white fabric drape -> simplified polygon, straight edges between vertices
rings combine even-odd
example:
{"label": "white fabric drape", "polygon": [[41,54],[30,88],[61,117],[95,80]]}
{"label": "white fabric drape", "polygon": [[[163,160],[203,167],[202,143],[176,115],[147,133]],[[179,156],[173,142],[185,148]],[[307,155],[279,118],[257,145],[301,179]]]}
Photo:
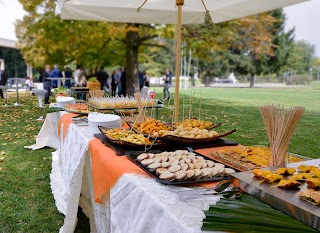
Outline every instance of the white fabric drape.
{"label": "white fabric drape", "polygon": [[[73,232],[76,226],[78,206],[82,207],[84,213],[89,217],[90,221],[91,232],[106,233],[106,232],[121,233],[140,233],[150,232],[161,233],[177,233],[200,232],[202,219],[205,217],[203,210],[207,210],[211,204],[215,204],[219,199],[219,197],[211,196],[204,197],[187,201],[181,201],[178,194],[178,191],[186,188],[175,186],[168,186],[160,184],[153,179],[135,174],[124,174],[110,191],[110,203],[106,201],[102,204],[95,203],[93,197],[93,187],[92,180],[91,159],[88,147],[88,143],[94,136],[88,132],[88,126],[78,126],[71,124],[65,137],[57,137],[57,123],[63,113],[49,113],[38,136],[36,145],[31,146],[30,149],[36,149],[46,146],[51,146],[58,149],[52,155],[52,170],[50,176],[50,183],[52,191],[56,204],[58,210],[65,215],[64,223],[59,232],[64,233]],[[104,178],[108,179],[107,171]]]}

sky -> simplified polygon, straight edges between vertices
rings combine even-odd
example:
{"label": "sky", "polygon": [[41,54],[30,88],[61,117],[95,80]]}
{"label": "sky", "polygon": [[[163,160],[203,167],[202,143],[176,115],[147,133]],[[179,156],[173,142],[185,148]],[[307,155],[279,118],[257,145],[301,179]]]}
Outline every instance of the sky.
{"label": "sky", "polygon": [[[288,7],[284,8],[287,17],[286,26],[287,29],[295,27],[295,40],[304,40],[309,42],[315,46],[316,50],[316,56],[320,58],[320,29],[319,25],[320,21],[320,0],[313,0]],[[25,13],[22,8],[18,0],[0,0],[0,38],[16,40],[15,34],[14,23],[16,19],[21,19]]]}

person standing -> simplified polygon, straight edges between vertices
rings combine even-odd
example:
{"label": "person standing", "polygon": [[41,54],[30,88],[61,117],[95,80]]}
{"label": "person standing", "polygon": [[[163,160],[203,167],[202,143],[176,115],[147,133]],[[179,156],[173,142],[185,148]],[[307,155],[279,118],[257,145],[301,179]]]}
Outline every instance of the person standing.
{"label": "person standing", "polygon": [[45,71],[44,71],[42,76],[43,78],[43,86],[44,90],[46,90],[47,91],[45,95],[45,104],[49,104],[50,91],[51,87],[51,80],[49,79],[50,77],[50,65],[46,65],[45,67]]}
{"label": "person standing", "polygon": [[144,86],[149,87],[150,87],[150,78],[146,72],[146,70],[143,75],[144,81]]}
{"label": "person standing", "polygon": [[[54,66],[54,71],[53,69],[50,73],[50,77],[53,78],[62,78],[63,76],[61,70],[60,70],[58,65],[56,63]],[[52,83],[52,88],[58,88],[56,87],[61,86],[61,82],[60,80],[53,80]],[[60,82],[60,85],[58,85],[58,81]]]}
{"label": "person standing", "polygon": [[107,87],[109,90],[108,77],[109,79],[109,74],[105,71],[103,65],[98,72],[96,74],[97,78],[101,85],[101,90],[105,90]]}
{"label": "person standing", "polygon": [[[0,85],[2,86],[6,86],[7,82],[7,76],[5,71],[0,69]],[[4,99],[4,95],[2,91],[2,89],[0,89],[0,95],[1,99]]]}
{"label": "person standing", "polygon": [[116,95],[117,83],[115,76],[116,76],[116,72],[115,69],[112,73],[111,78],[111,95],[114,97]]}
{"label": "person standing", "polygon": [[124,68],[123,72],[122,72],[120,81],[121,83],[121,95],[119,96],[123,95],[121,96],[126,96],[126,68]]}
{"label": "person standing", "polygon": [[144,75],[142,71],[138,70],[139,83],[139,87],[140,93],[144,85]]}
{"label": "person standing", "polygon": [[70,79],[65,80],[65,82],[64,87],[69,88],[70,88],[73,82],[72,83],[72,79],[73,77],[72,72],[70,68],[70,67],[67,66],[65,71],[64,73],[64,77],[67,78],[72,78]]}
{"label": "person standing", "polygon": [[170,100],[171,96],[170,89],[172,81],[172,76],[168,68],[167,70],[166,68],[165,73],[164,82],[165,82],[163,90],[164,95],[162,100]]}
{"label": "person standing", "polygon": [[74,73],[74,83],[75,81],[74,85],[77,86],[79,86],[80,78],[79,80],[79,75],[81,71],[82,67],[81,66],[77,66],[77,67]]}
{"label": "person standing", "polygon": [[116,73],[115,78],[117,83],[118,89],[118,96],[121,96],[121,77],[123,70],[123,68],[120,68],[118,72]]}

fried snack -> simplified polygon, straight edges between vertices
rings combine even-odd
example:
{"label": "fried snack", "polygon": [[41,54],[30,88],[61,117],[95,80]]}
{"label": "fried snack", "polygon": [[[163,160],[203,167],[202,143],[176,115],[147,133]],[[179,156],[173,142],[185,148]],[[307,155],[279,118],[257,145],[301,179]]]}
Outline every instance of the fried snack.
{"label": "fried snack", "polygon": [[162,131],[169,131],[170,129],[166,124],[161,121],[153,119],[149,119],[141,123],[140,122],[136,122],[133,126],[136,130],[146,134],[150,134],[153,136],[159,136],[159,132]]}
{"label": "fried snack", "polygon": [[111,138],[115,139],[116,140],[120,140],[136,144],[143,145],[145,144],[150,145],[151,143],[149,139],[140,134],[136,134],[135,132],[130,130],[122,129],[114,128],[116,129],[112,129],[104,131],[102,132],[104,133]]}
{"label": "fried snack", "polygon": [[298,168],[301,172],[306,173],[307,173],[313,168],[318,168],[316,167],[311,165],[311,166],[304,165],[300,165],[299,167],[298,165]]}
{"label": "fried snack", "polygon": [[[240,166],[243,170],[248,170],[253,168],[262,167],[266,167],[268,162],[268,158],[272,155],[271,149],[266,147],[252,146],[246,146],[248,147],[243,147],[223,149],[218,151],[214,151],[210,154],[219,160],[223,161]],[[289,155],[289,163],[298,162],[304,161],[304,159],[299,158],[292,155]]]}
{"label": "fried snack", "polygon": [[282,175],[291,175],[295,173],[296,171],[296,169],[294,168],[278,168],[276,172],[277,174]]}
{"label": "fried snack", "polygon": [[269,170],[265,170],[255,169],[251,172],[253,172],[254,176],[267,182],[268,183],[272,183],[278,180],[283,179],[283,176],[275,173]]}
{"label": "fried snack", "polygon": [[309,190],[299,192],[299,194],[298,192],[299,198],[312,204],[318,206],[320,205],[320,191],[316,191],[308,189]]}
{"label": "fried snack", "polygon": [[310,170],[310,174],[311,174],[316,177],[319,178],[320,178],[320,169],[318,168],[313,168]]}
{"label": "fried snack", "polygon": [[191,130],[194,128],[205,129],[210,129],[213,125],[213,123],[208,121],[204,121],[195,119],[187,119],[181,122],[176,123],[176,127],[181,125],[182,126],[188,130],[190,131]]}
{"label": "fried snack", "polygon": [[286,180],[282,179],[282,181],[281,179],[277,186],[279,187],[277,188],[280,188],[288,190],[295,190],[299,188],[300,184],[301,183],[297,181],[292,179]]}
{"label": "fried snack", "polygon": [[319,189],[320,187],[320,178],[311,178],[307,179],[308,188],[309,187],[313,189]]}
{"label": "fried snack", "polygon": [[309,173],[300,173],[298,174],[294,174],[291,178],[291,179],[296,180],[303,180],[313,178],[313,175]]}

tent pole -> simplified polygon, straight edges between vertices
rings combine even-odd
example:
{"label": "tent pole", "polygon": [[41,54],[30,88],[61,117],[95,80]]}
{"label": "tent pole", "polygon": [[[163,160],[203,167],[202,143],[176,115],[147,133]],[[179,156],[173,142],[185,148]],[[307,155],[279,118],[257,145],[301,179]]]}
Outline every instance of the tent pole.
{"label": "tent pole", "polygon": [[176,4],[178,9],[177,23],[176,34],[176,57],[175,76],[176,81],[175,85],[175,89],[174,108],[174,122],[178,122],[179,118],[179,96],[180,68],[181,48],[181,35],[182,7],[184,3],[184,1],[182,0],[176,0]]}

